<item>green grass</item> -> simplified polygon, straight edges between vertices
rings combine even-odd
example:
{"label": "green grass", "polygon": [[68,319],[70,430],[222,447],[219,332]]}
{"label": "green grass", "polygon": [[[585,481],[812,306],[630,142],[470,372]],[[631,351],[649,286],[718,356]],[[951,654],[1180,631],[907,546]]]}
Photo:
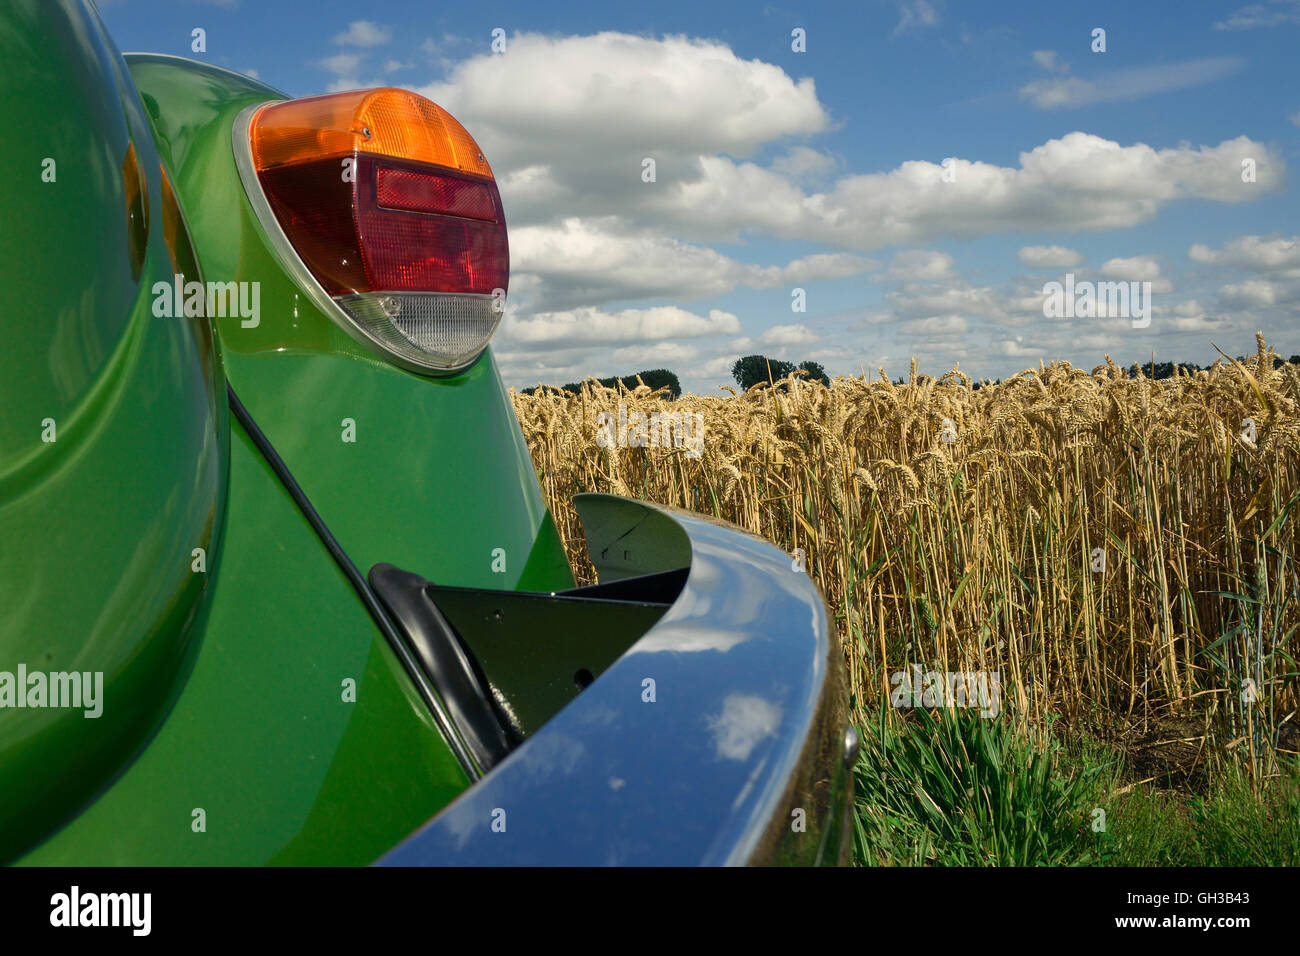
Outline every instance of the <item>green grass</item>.
{"label": "green grass", "polygon": [[1297,865],[1300,861],[1300,770],[1292,764],[1284,776],[1264,782],[1257,795],[1243,774],[1228,772],[1216,776],[1207,793],[1155,792],[1120,785],[1122,756],[1096,741],[1078,741],[1067,752],[1049,726],[1041,745],[1013,731],[1005,721],[985,719],[970,711],[917,711],[905,718],[884,711],[863,727],[862,753],[855,769],[856,806],[855,859],[861,865],[1053,866],[1058,865]]}
{"label": "green grass", "polygon": [[1268,782],[1261,797],[1256,797],[1245,778],[1236,774],[1220,779],[1208,795],[1135,791],[1123,798],[1118,815],[1111,817],[1103,851],[1107,864],[1126,866],[1300,866],[1300,776],[1292,769],[1291,776]]}

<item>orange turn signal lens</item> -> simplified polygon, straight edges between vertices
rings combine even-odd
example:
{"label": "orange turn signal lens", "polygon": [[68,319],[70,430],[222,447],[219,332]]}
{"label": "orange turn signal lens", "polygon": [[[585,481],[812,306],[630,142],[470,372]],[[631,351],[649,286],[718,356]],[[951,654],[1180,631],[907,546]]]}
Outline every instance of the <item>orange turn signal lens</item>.
{"label": "orange turn signal lens", "polygon": [[460,123],[436,104],[419,94],[395,88],[381,88],[292,100],[265,106],[254,116],[250,127],[252,158],[258,172],[293,163],[369,153],[446,167],[470,174],[491,177],[492,172],[479,147]]}

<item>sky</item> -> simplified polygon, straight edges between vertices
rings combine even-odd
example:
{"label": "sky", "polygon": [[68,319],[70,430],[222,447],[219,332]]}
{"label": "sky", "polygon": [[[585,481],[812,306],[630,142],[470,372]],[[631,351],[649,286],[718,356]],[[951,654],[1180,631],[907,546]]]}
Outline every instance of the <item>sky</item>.
{"label": "sky", "polygon": [[[688,391],[716,395],[741,354],[820,363],[830,375],[905,375],[914,357],[921,372],[998,378],[1057,359],[1088,369],[1104,362],[1191,361],[1254,353],[1257,330],[1284,356],[1300,352],[1300,56],[1300,0],[1053,3],[871,0],[855,3],[470,3],[237,0],[100,0],[99,8],[120,49],[189,56],[252,75],[293,97],[385,85],[416,90],[450,111],[478,141],[498,179],[509,229],[511,273],[507,311],[492,345],[507,384],[523,386],[669,367]],[[1054,281],[1074,291],[1103,289],[1101,308],[1052,308]],[[1123,283],[1129,305],[1106,298],[1104,283]],[[206,51],[192,52],[193,29],[205,30]]]}

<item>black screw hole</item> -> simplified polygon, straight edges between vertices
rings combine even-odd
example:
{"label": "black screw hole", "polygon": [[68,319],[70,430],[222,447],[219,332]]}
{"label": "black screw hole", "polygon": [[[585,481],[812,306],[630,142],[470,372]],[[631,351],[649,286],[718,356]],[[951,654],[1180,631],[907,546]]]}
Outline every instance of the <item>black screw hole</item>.
{"label": "black screw hole", "polygon": [[589,686],[594,681],[594,677],[589,670],[584,668],[578,670],[574,676],[574,680],[579,688],[584,689]]}

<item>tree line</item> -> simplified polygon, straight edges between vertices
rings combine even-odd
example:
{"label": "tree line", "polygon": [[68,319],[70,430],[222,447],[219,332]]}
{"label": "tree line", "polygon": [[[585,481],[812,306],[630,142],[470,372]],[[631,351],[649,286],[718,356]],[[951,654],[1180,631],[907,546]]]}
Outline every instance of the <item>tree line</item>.
{"label": "tree line", "polygon": [[[795,371],[803,370],[806,380],[819,382],[828,387],[832,384],[822,364],[809,360],[797,364],[756,354],[737,359],[730,372],[742,391],[763,383],[777,383]],[[653,390],[667,387],[671,398],[679,398],[682,390],[677,374],[661,367],[625,375],[597,379],[600,385],[611,388],[621,386],[631,391],[642,382]],[[1182,375],[1209,369],[1213,366],[1186,362],[1133,362],[1125,371],[1133,379],[1140,375],[1157,380],[1173,377],[1177,368]],[[1286,363],[1300,365],[1300,354],[1295,354],[1284,360],[1279,356],[1274,359],[1275,368]],[[562,385],[560,390],[573,394],[581,392],[581,382]],[[522,389],[523,394],[533,395],[539,388],[553,387],[540,385]],[[986,382],[976,381],[973,386],[977,390],[984,384],[1000,384],[1000,379]],[[900,376],[895,384],[904,384],[905,379]],[[1238,361],[1246,360],[1239,356]]]}
{"label": "tree line", "polygon": [[[621,386],[629,390],[635,389],[639,383],[644,383],[654,391],[667,386],[671,398],[675,399],[681,396],[681,386],[676,374],[666,369],[650,369],[624,376],[616,376],[597,379],[600,385],[610,388]],[[576,395],[580,392],[582,383],[574,382],[561,386],[560,390]],[[540,388],[555,387],[540,385],[522,389],[523,394],[532,395]]]}

